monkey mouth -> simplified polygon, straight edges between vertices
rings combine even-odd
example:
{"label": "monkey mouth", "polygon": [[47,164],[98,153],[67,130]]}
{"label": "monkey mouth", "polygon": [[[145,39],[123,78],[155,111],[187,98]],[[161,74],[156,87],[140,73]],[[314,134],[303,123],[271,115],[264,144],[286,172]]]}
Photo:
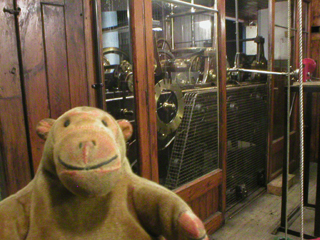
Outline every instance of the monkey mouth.
{"label": "monkey mouth", "polygon": [[95,165],[91,166],[80,167],[71,165],[66,163],[61,160],[60,156],[58,157],[58,161],[65,167],[70,170],[92,170],[97,169],[112,162],[118,158],[118,155],[115,155],[115,156],[108,160]]}

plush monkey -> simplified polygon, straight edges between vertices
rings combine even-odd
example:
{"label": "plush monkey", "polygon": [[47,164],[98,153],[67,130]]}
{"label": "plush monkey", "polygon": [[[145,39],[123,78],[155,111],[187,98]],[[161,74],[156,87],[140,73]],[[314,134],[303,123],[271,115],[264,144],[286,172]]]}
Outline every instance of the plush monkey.
{"label": "plush monkey", "polygon": [[37,125],[37,133],[46,141],[39,169],[34,178],[25,188],[0,202],[0,239],[37,239],[61,239],[124,240],[129,239],[142,240],[164,238],[168,240],[187,239],[209,239],[201,221],[192,211],[185,202],[172,192],[155,183],[137,176],[132,172],[126,157],[125,141],[131,137],[133,129],[130,123],[125,120],[116,121],[113,117],[101,110],[89,107],[78,107],[68,111],[56,120],[50,119],[44,119]]}

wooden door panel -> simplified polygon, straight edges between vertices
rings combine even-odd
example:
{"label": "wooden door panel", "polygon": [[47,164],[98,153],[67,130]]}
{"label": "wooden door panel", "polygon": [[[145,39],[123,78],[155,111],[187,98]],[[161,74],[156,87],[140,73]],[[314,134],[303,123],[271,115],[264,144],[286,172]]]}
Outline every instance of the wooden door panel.
{"label": "wooden door panel", "polygon": [[41,4],[43,28],[43,34],[45,50],[45,59],[47,74],[47,80],[48,94],[50,113],[50,117],[54,118],[58,118],[61,114],[70,109],[70,100],[68,74],[67,49],[65,30],[65,25],[64,6],[60,5]]}
{"label": "wooden door panel", "polygon": [[88,105],[88,84],[85,67],[86,65],[85,53],[83,7],[82,1],[66,0],[68,1],[57,0],[53,1],[27,0],[17,0],[17,4],[21,9],[19,20],[20,33],[21,37],[23,67],[25,83],[25,90],[33,163],[36,170],[41,158],[44,141],[40,139],[35,132],[36,125],[41,119],[50,117],[56,118],[69,109],[76,106],[84,105]]}
{"label": "wooden door panel", "polygon": [[182,199],[186,201],[193,210],[198,217],[203,221],[205,225],[207,230],[210,234],[217,230],[222,224],[222,212],[218,209],[222,207],[219,202],[222,194],[220,190],[222,185],[222,178],[223,174],[221,168],[214,171],[201,177],[196,180],[177,189],[173,191],[178,194]]}
{"label": "wooden door panel", "polygon": [[41,8],[40,3],[33,0],[29,0],[25,1],[16,1],[21,10],[19,17],[20,34],[20,38],[22,50],[23,74],[24,74],[26,103],[27,107],[31,147],[34,169],[37,169],[42,153],[44,142],[40,140],[35,131],[36,126],[39,121],[50,116],[47,88],[44,47],[42,33]]}
{"label": "wooden door panel", "polygon": [[85,105],[89,105],[89,89],[91,89],[91,84],[92,79],[87,79],[86,56],[86,48],[91,46],[86,46],[85,37],[85,30],[84,21],[86,21],[84,16],[83,1],[75,0],[66,0],[65,3],[65,23],[67,50],[68,67],[68,71],[70,90],[70,99],[71,107],[81,106]]}
{"label": "wooden door panel", "polygon": [[0,179],[5,179],[6,183],[1,183],[0,185],[5,185],[6,189],[6,195],[12,194],[27,184],[31,178],[27,142],[25,123],[23,108],[23,99],[20,81],[20,73],[15,26],[15,20],[13,15],[3,12],[3,8],[13,8],[13,0],[5,0],[0,2],[0,35],[0,94],[0,161],[6,177],[1,177]]}

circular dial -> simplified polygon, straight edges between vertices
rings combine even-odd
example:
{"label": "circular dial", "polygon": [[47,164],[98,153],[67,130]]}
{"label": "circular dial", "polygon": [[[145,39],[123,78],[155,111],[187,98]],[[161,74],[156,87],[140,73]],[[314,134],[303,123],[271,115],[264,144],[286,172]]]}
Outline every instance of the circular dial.
{"label": "circular dial", "polygon": [[181,122],[182,116],[183,116],[184,104],[183,95],[181,89],[177,84],[173,84],[170,80],[165,78],[159,81],[155,86],[155,95],[157,110],[157,127],[159,134],[160,132],[160,137],[164,138],[168,135],[176,130]]}

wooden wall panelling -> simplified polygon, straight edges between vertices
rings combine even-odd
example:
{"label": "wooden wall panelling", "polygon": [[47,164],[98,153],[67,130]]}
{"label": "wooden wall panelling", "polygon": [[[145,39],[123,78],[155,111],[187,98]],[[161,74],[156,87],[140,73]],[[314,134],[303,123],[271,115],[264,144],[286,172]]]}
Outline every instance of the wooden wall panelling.
{"label": "wooden wall panelling", "polygon": [[14,15],[2,12],[4,8],[13,8],[13,1],[10,0],[0,1],[0,35],[0,57],[0,110],[0,140],[1,162],[5,176],[1,178],[5,180],[6,194],[9,195],[14,193],[26,185],[31,179],[31,171],[29,161],[28,147],[23,105],[23,96],[20,81],[20,73],[15,23]]}
{"label": "wooden wall panelling", "polygon": [[19,18],[20,35],[21,39],[24,80],[31,146],[32,146],[32,155],[34,168],[37,169],[42,154],[42,150],[44,142],[36,135],[35,130],[36,125],[41,119],[50,117],[56,118],[64,112],[72,107],[83,105],[88,105],[88,85],[85,68],[84,24],[83,17],[83,7],[82,2],[69,0],[68,1],[56,0],[47,1],[43,2],[39,0],[17,0],[17,5],[22,9]]}
{"label": "wooden wall panelling", "polygon": [[157,142],[156,115],[155,96],[154,67],[153,68],[154,59],[154,53],[152,35],[152,10],[151,1],[147,0],[130,0],[131,36],[132,41],[133,67],[135,104],[137,127],[137,133],[139,144],[140,174],[142,176],[157,182],[159,181],[158,173]]}

